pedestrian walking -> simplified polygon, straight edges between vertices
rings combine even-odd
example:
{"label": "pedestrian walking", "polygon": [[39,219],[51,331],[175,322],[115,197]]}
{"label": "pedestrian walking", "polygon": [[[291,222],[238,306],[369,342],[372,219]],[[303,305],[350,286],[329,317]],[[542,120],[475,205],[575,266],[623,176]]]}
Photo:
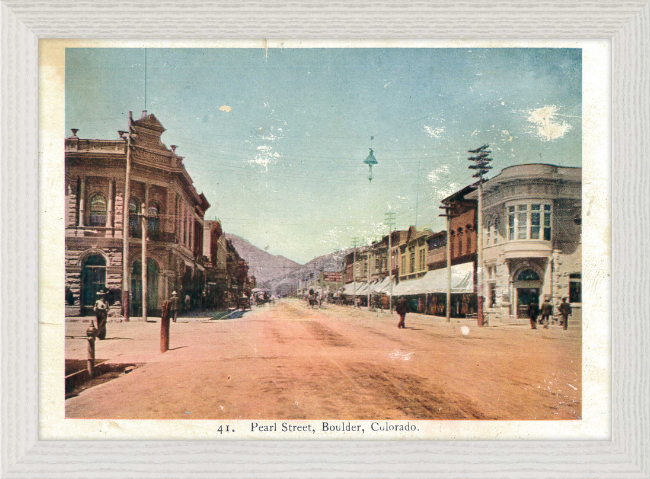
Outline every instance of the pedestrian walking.
{"label": "pedestrian walking", "polygon": [[550,319],[552,315],[553,309],[552,305],[547,297],[543,303],[541,309],[541,317],[540,324],[544,324],[544,329],[548,329],[550,323]]}
{"label": "pedestrian walking", "polygon": [[408,304],[405,298],[401,297],[398,301],[396,307],[396,311],[401,319],[398,324],[398,328],[405,328],[405,316],[409,309]]}
{"label": "pedestrian walking", "polygon": [[190,294],[186,293],[184,301],[185,303],[185,310],[188,311],[190,310],[191,302]]}
{"label": "pedestrian walking", "polygon": [[563,329],[566,330],[568,329],[568,318],[572,313],[572,309],[570,305],[567,301],[567,297],[563,298],[562,297],[562,302],[559,307],[559,312],[562,316],[562,321]]}
{"label": "pedestrian walking", "polygon": [[170,301],[170,315],[174,323],[177,321],[179,305],[179,299],[176,291],[172,291],[172,297]]}
{"label": "pedestrian walking", "polygon": [[106,293],[102,291],[97,292],[98,298],[94,306],[94,311],[96,315],[96,326],[97,332],[96,336],[101,340],[104,340],[106,336],[106,326],[109,307],[108,303],[105,298]]}
{"label": "pedestrian walking", "polygon": [[528,310],[528,314],[530,319],[531,329],[537,329],[537,318],[539,314],[539,306],[537,300],[534,299],[529,305]]}

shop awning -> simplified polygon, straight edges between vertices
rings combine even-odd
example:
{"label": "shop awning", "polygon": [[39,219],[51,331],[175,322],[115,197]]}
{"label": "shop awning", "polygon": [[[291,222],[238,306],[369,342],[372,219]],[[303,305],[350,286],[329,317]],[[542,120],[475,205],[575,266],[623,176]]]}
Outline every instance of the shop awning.
{"label": "shop awning", "polygon": [[[446,293],[447,289],[447,271],[445,267],[437,270],[428,271],[423,277],[415,279],[402,281],[393,288],[393,295],[397,296],[414,295],[432,293]],[[460,294],[473,293],[473,263],[465,263],[452,266],[451,271],[451,292],[455,294]]]}
{"label": "shop awning", "polygon": [[395,284],[392,276],[384,278],[381,282],[380,282],[375,285],[373,291],[374,293],[383,294],[389,294],[390,292],[391,283]]}
{"label": "shop awning", "polygon": [[[474,293],[473,282],[473,274],[474,270],[473,263],[462,263],[464,264],[454,265],[451,269],[451,293]],[[446,293],[447,289],[447,268],[442,268],[436,270],[428,271],[426,275],[422,278],[421,288],[423,293]]]}
{"label": "shop awning", "polygon": [[[351,283],[346,284],[342,292],[342,294],[349,296],[354,295],[354,282],[349,282]],[[356,282],[357,291],[358,293],[359,289],[363,284],[364,283]]]}

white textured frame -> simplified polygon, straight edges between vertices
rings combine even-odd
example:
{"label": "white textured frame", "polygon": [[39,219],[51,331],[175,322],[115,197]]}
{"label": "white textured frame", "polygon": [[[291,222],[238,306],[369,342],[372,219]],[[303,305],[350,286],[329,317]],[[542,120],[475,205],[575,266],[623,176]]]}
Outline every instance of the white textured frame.
{"label": "white textured frame", "polygon": [[[650,328],[647,317],[650,306],[650,259],[645,242],[650,236],[650,169],[647,157],[650,151],[650,3],[646,0],[610,2],[593,0],[523,0],[398,2],[381,0],[349,2],[299,1],[288,2],[252,1],[115,0],[111,1],[45,0],[2,0],[0,30],[2,46],[1,77],[2,230],[1,337],[0,473],[2,478],[92,478],[337,477],[457,477],[650,478]],[[497,442],[207,442],[39,441],[38,436],[38,118],[38,38],[302,38],[514,38],[611,38],[613,55],[612,230],[613,260],[612,363],[612,437],[611,441]]]}

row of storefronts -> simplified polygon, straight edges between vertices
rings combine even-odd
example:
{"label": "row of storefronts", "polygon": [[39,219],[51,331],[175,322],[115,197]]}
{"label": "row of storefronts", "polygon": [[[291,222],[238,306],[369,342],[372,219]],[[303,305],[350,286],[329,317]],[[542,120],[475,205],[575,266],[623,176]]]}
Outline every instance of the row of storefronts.
{"label": "row of storefronts", "polygon": [[[557,308],[564,297],[571,303],[576,315],[580,314],[582,298],[581,287],[581,169],[545,164],[526,164],[506,168],[483,185],[483,265],[477,265],[477,214],[478,192],[472,187],[465,187],[442,201],[450,213],[449,250],[451,261],[451,315],[461,317],[476,314],[477,308],[479,281],[483,281],[484,310],[487,317],[518,318],[526,316],[530,301],[542,302],[548,298]],[[369,297],[372,304],[385,306],[390,296],[408,298],[412,311],[429,314],[445,315],[447,283],[447,231],[435,232],[411,228],[403,231],[394,231],[377,242],[357,249],[345,257],[344,269],[346,285],[341,291],[344,301],[366,304]]]}
{"label": "row of storefronts", "polygon": [[[211,205],[202,193],[197,192],[175,145],[168,148],[160,139],[165,129],[154,115],[145,111],[139,119],[129,118],[128,131],[117,131],[115,139],[82,139],[77,135],[78,129],[73,129],[71,136],[65,139],[65,223],[66,249],[65,262],[66,284],[66,316],[85,315],[91,312],[99,291],[108,291],[112,314],[122,314],[122,303],[128,303],[129,315],[141,315],[143,304],[143,287],[142,280],[143,256],[146,260],[147,309],[153,314],[159,312],[163,301],[170,298],[172,292],[177,291],[183,305],[192,308],[205,306],[207,301],[209,277],[214,276],[215,265],[211,257],[205,255],[205,213]],[[251,281],[247,277],[242,281],[234,281],[241,288]],[[146,254],[143,255],[143,236],[146,240]],[[127,173],[127,155],[131,170]],[[129,174],[129,192],[125,186]]]}

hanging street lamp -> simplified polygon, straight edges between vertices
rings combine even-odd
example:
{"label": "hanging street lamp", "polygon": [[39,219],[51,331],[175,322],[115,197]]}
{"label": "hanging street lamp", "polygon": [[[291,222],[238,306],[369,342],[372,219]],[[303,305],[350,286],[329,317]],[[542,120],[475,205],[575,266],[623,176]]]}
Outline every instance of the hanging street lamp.
{"label": "hanging street lamp", "polygon": [[373,165],[379,164],[378,163],[378,162],[374,156],[372,148],[369,148],[370,152],[368,156],[363,162],[363,163],[368,165],[369,167],[369,173],[368,177],[369,181],[372,181],[373,177],[372,170]]}

